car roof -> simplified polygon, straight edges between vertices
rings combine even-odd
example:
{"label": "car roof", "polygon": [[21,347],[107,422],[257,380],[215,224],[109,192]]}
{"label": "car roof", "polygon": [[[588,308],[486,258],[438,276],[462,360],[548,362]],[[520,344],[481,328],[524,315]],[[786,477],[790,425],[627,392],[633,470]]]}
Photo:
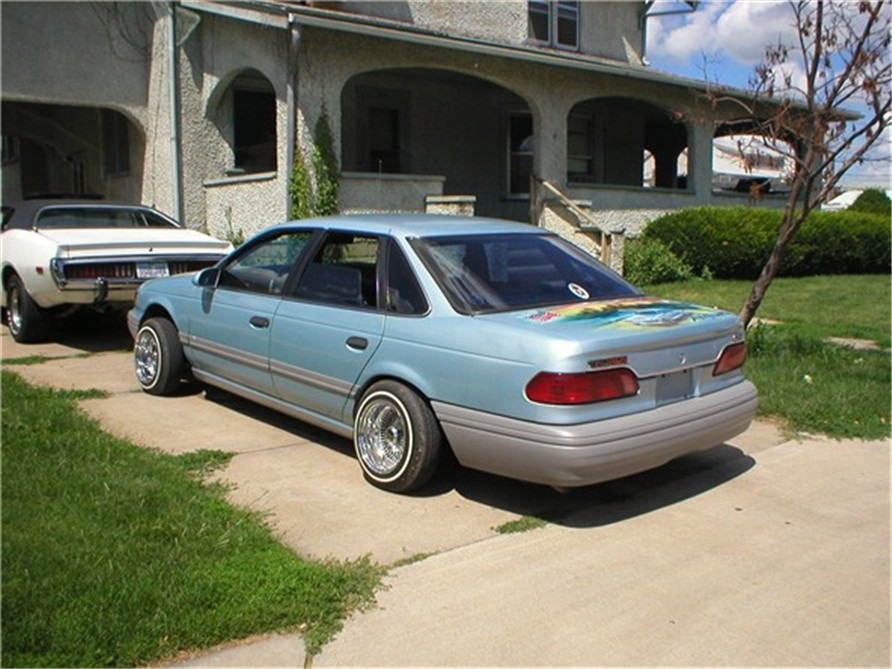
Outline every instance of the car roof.
{"label": "car roof", "polygon": [[542,229],[529,224],[482,217],[474,217],[437,214],[349,214],[322,218],[295,220],[275,226],[307,227],[391,235],[405,238],[488,233],[499,234],[515,233],[524,234],[544,234]]}
{"label": "car roof", "polygon": [[151,211],[159,214],[166,218],[170,217],[148,205],[91,199],[69,198],[36,198],[27,199],[3,205],[3,229],[26,229],[31,228],[35,217],[40,211],[46,208],[70,208],[68,207],[99,209],[134,209]]}

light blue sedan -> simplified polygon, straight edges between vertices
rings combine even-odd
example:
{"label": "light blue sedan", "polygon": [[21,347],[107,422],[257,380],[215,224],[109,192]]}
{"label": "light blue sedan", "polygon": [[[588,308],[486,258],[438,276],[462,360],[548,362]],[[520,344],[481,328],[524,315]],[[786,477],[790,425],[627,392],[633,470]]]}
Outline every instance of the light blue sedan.
{"label": "light blue sedan", "polygon": [[712,447],[746,430],[756,410],[757,392],[741,373],[747,351],[739,318],[727,312],[648,297],[578,248],[534,226],[477,218],[410,216],[346,216],[286,223],[264,230],[215,266],[194,275],[155,279],[141,286],[129,318],[137,379],[146,392],[164,396],[190,380],[218,387],[351,439],[364,475],[375,486],[400,493],[416,489],[428,482],[447,448],[463,466],[560,488],[588,485],[656,467],[687,453]]}

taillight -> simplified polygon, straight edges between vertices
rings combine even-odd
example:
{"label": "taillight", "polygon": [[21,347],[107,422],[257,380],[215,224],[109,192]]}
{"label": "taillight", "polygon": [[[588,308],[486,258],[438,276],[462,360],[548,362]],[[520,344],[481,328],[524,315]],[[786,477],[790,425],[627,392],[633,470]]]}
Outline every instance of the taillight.
{"label": "taillight", "polygon": [[746,360],[746,346],[745,342],[740,342],[726,347],[722,352],[713,369],[713,376],[717,376],[741,368]]}
{"label": "taillight", "polygon": [[637,377],[630,369],[613,369],[601,371],[578,373],[559,373],[543,372],[536,375],[526,386],[526,397],[532,401],[546,404],[561,405],[575,405],[593,403],[637,395],[639,388]]}

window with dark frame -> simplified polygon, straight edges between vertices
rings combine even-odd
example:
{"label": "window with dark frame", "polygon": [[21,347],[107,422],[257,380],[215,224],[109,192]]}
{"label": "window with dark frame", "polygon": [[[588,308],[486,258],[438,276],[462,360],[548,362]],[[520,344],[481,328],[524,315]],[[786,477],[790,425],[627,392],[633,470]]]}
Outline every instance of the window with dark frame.
{"label": "window with dark frame", "polygon": [[567,136],[567,177],[569,182],[594,182],[594,142],[593,121],[591,117],[579,115],[570,115],[568,119]]}
{"label": "window with dark frame", "polygon": [[517,112],[510,115],[509,124],[509,164],[508,168],[509,180],[509,195],[529,195],[530,179],[533,169],[534,144],[532,115],[527,112]]}
{"label": "window with dark frame", "polygon": [[528,0],[528,35],[531,42],[560,48],[575,50],[579,48],[579,2],[575,0]]}
{"label": "window with dark frame", "polygon": [[258,90],[251,88],[234,88],[233,93],[233,125],[234,165],[237,169],[249,172],[275,171],[277,167],[276,144],[276,100],[274,91]]}
{"label": "window with dark frame", "polygon": [[14,163],[19,161],[20,153],[19,139],[17,136],[2,134],[2,164],[4,165]]}
{"label": "window with dark frame", "polygon": [[368,111],[369,145],[369,164],[372,171],[380,173],[401,173],[400,148],[400,109],[371,106]]}
{"label": "window with dark frame", "polygon": [[[101,109],[103,169],[106,176],[115,176],[129,173],[129,135],[128,120],[121,114],[111,109]],[[75,192],[84,192],[80,189]]]}

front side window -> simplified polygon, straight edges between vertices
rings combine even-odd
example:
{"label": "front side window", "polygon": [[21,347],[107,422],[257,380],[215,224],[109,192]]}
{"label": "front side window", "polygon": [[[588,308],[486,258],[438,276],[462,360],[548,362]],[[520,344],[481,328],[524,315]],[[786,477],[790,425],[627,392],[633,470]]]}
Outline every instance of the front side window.
{"label": "front side window", "polygon": [[282,293],[287,279],[313,234],[310,230],[280,234],[260,242],[240,255],[222,269],[218,286],[264,294],[277,295]]}
{"label": "front side window", "polygon": [[577,50],[579,46],[579,1],[529,0],[528,5],[528,30],[529,38],[532,42],[561,48]]}
{"label": "front side window", "polygon": [[480,235],[474,235],[414,239],[413,246],[456,311],[467,314],[530,309],[582,301],[624,298],[640,295],[639,291],[593,258],[555,235],[523,234]]}

